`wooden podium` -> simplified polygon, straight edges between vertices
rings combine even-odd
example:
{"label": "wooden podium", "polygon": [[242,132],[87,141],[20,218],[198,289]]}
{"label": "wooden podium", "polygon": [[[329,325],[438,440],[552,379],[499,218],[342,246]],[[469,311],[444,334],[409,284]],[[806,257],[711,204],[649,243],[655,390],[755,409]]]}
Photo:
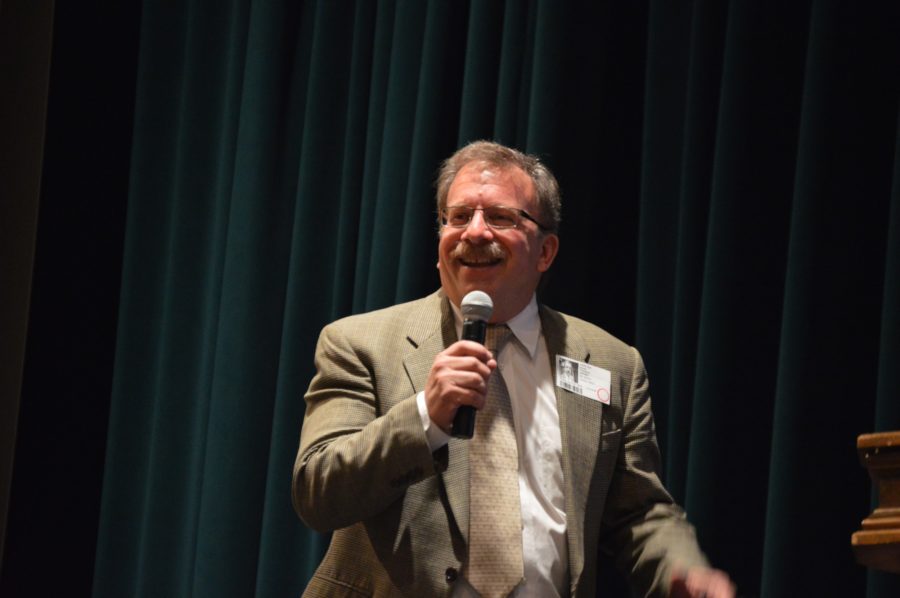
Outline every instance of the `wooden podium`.
{"label": "wooden podium", "polygon": [[878,506],[861,524],[862,529],[852,535],[851,542],[857,561],[867,567],[900,574],[900,431],[859,435],[857,442],[857,447],[861,463],[868,471],[872,480],[878,488]]}

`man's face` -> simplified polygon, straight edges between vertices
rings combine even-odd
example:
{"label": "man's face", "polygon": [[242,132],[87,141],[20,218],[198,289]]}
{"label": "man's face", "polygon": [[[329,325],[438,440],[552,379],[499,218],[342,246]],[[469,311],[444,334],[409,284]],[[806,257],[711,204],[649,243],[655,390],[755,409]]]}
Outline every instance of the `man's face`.
{"label": "man's face", "polygon": [[[488,227],[481,211],[476,211],[466,228],[443,227],[440,234],[438,266],[443,289],[454,304],[459,305],[463,297],[472,290],[485,291],[494,301],[493,322],[505,322],[514,316],[528,304],[540,280],[542,273],[549,269],[558,250],[558,237],[550,233],[541,233],[537,225],[522,217],[518,228],[496,230]],[[463,167],[454,179],[448,191],[447,207],[463,205],[475,208],[502,206],[519,209],[538,219],[542,216],[534,194],[533,183],[526,173],[516,167],[501,169],[479,162],[471,162]]]}
{"label": "man's face", "polygon": [[561,369],[563,377],[570,379],[574,379],[574,373],[572,363],[563,359],[561,362]]}

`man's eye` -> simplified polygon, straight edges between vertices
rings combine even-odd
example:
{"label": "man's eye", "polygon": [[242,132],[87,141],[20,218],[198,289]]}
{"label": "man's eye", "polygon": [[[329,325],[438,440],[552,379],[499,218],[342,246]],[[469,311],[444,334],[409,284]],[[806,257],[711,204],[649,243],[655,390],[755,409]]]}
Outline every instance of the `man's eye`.
{"label": "man's eye", "polygon": [[468,223],[470,219],[470,215],[465,211],[451,211],[448,215],[448,223],[452,225],[459,225]]}
{"label": "man's eye", "polygon": [[515,225],[516,220],[515,215],[505,210],[503,211],[493,211],[487,214],[487,218],[491,225],[501,227],[511,227]]}

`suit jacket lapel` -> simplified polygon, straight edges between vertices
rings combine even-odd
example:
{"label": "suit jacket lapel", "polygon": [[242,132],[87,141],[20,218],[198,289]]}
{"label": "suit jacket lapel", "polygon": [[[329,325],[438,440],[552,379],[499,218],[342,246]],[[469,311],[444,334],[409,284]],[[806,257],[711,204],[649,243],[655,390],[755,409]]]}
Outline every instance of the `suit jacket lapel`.
{"label": "suit jacket lapel", "polygon": [[[574,589],[584,568],[584,539],[583,535],[586,504],[599,445],[601,426],[602,404],[554,385],[559,415],[562,449],[562,458],[564,478],[570,577]],[[551,362],[551,372],[555,372],[556,355],[563,355],[579,361],[590,362],[589,348],[581,335],[569,328],[561,315],[542,306],[540,312],[543,332]]]}
{"label": "suit jacket lapel", "polygon": [[[441,290],[431,296],[433,300],[426,302],[420,313],[414,315],[407,337],[414,349],[403,361],[415,393],[424,389],[426,381],[436,354],[458,340],[454,318],[448,300]],[[447,469],[441,475],[449,503],[458,527],[465,540],[468,536],[469,504],[469,476],[468,443],[464,440],[452,438],[448,445],[448,458]]]}

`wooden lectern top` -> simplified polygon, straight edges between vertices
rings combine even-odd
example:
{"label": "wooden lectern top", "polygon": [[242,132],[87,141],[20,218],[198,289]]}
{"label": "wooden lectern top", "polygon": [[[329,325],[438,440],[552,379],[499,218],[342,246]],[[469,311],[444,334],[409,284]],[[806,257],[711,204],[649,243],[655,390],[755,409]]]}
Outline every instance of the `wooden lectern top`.
{"label": "wooden lectern top", "polygon": [[890,432],[865,434],[858,436],[857,445],[860,461],[867,470],[878,489],[878,507],[862,523],[862,529],[852,535],[851,542],[858,562],[864,566],[900,574],[900,430]]}

